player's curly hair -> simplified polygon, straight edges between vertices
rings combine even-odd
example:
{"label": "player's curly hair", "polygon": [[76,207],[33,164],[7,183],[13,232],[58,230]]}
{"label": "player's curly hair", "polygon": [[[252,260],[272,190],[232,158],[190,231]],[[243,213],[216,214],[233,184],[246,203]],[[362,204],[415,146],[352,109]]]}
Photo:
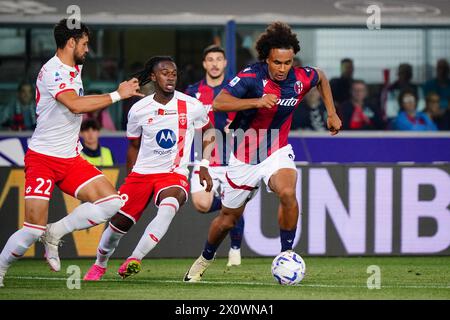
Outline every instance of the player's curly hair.
{"label": "player's curly hair", "polygon": [[161,62],[165,61],[169,61],[175,63],[174,59],[172,57],[168,56],[155,56],[151,58],[145,63],[144,69],[133,74],[131,77],[135,77],[139,80],[139,85],[142,86],[150,82],[151,81],[151,77],[150,76],[153,71],[154,73],[154,68]]}
{"label": "player's curly hair", "polygon": [[293,49],[295,55],[300,51],[299,41],[296,34],[292,32],[290,26],[285,23],[281,22],[274,22],[269,25],[264,33],[260,35],[256,43],[256,49],[258,53],[258,59],[261,61],[265,61],[268,57],[271,49],[277,48],[280,49]]}

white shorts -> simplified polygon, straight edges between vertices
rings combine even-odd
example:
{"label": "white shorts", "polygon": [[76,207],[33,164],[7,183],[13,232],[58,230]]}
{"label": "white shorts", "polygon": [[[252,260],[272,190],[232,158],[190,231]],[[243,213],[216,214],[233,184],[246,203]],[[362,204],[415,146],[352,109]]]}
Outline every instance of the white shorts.
{"label": "white shorts", "polygon": [[291,145],[286,145],[272,154],[259,164],[254,165],[244,163],[236,159],[232,153],[230,156],[229,164],[227,168],[226,181],[222,203],[225,207],[232,208],[239,208],[255,196],[263,180],[267,187],[267,192],[273,192],[268,186],[270,177],[277,171],[284,168],[297,170],[294,162],[295,156]]}
{"label": "white shorts", "polygon": [[[224,185],[226,181],[225,175],[227,166],[214,166],[207,169],[213,181],[213,186],[212,193],[213,191],[217,197],[224,191]],[[204,190],[205,190],[206,186],[202,186],[200,183],[199,174],[199,165],[195,165],[192,172],[191,176],[190,181],[191,194]]]}

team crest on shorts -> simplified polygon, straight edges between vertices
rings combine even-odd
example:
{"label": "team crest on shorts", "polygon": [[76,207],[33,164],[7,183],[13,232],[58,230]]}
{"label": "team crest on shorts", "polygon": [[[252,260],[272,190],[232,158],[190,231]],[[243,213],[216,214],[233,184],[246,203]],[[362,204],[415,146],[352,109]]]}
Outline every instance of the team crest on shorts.
{"label": "team crest on shorts", "polygon": [[303,89],[303,83],[300,81],[296,81],[296,83],[294,85],[294,91],[299,95],[300,95]]}
{"label": "team crest on shorts", "polygon": [[186,126],[187,118],[187,117],[185,113],[180,113],[179,116],[179,121],[180,125],[184,126],[185,124]]}

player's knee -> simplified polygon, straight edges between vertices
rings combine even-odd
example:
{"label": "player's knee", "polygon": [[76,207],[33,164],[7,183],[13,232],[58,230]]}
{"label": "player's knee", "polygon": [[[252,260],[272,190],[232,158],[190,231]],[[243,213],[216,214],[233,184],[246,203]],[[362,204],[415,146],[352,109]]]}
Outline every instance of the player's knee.
{"label": "player's knee", "polygon": [[295,204],[297,201],[296,197],[296,193],[295,188],[282,188],[278,193],[278,195],[282,204],[291,205],[295,205]]}
{"label": "player's knee", "polygon": [[232,229],[236,224],[239,219],[239,218],[231,214],[223,214],[221,215],[222,219],[220,220],[221,222],[221,229],[224,230],[228,231]]}
{"label": "player's knee", "polygon": [[100,208],[103,214],[102,217],[106,222],[108,220],[119,211],[123,204],[123,202],[120,196],[118,195],[112,195],[105,198],[97,200],[94,204]]}
{"label": "player's knee", "polygon": [[123,232],[128,232],[134,224],[134,221],[131,219],[119,213],[116,213],[111,219],[110,224],[114,227],[118,229]]}
{"label": "player's knee", "polygon": [[203,214],[208,213],[211,205],[208,203],[199,201],[197,202],[193,202],[195,208],[199,213]]}
{"label": "player's knee", "polygon": [[192,198],[192,202],[196,210],[200,213],[204,214],[209,212],[211,206],[211,202],[210,199],[205,199],[205,197],[201,197],[196,195],[193,195]]}

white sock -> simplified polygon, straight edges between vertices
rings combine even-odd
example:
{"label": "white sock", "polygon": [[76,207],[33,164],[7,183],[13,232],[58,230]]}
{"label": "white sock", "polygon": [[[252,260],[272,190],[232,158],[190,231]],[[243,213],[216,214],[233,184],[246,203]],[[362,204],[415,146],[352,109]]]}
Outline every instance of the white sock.
{"label": "white sock", "polygon": [[32,244],[33,244],[45,233],[46,227],[44,226],[36,225],[25,222],[23,227],[14,233],[8,240],[0,255],[0,268],[4,269],[4,270],[8,269],[11,264],[22,257],[26,252]]}
{"label": "white sock", "polygon": [[52,236],[58,239],[62,238],[63,236],[76,230],[81,230],[89,228],[105,222],[111,218],[121,207],[123,203],[119,195],[111,195],[92,203],[86,202],[77,207],[73,212],[57,222],[50,225],[49,230]]}
{"label": "white sock", "polygon": [[109,259],[112,255],[117,247],[121,238],[127,233],[123,231],[114,226],[110,222],[108,226],[103,233],[97,251],[97,259],[95,264],[104,268],[106,268]]}
{"label": "white sock", "polygon": [[164,198],[159,205],[159,208],[156,216],[150,223],[147,227],[144,233],[135,249],[130,257],[136,258],[141,260],[153,249],[166,233],[171,222],[179,208],[179,204],[176,198],[172,197]]}

